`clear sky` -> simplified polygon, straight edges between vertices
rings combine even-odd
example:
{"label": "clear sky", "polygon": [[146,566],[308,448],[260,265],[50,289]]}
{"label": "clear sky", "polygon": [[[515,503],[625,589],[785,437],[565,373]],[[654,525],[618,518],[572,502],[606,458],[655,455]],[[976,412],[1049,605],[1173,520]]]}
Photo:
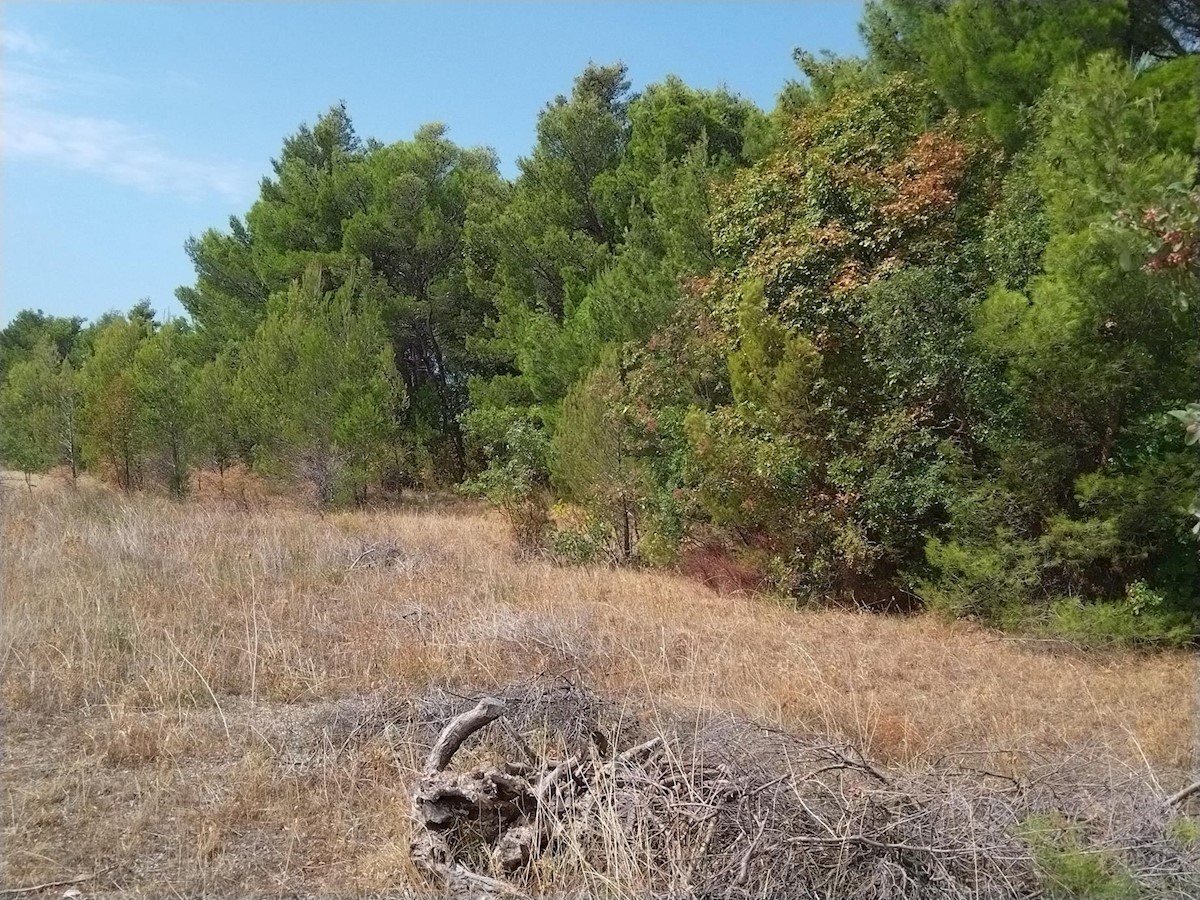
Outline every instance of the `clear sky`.
{"label": "clear sky", "polygon": [[344,99],[360,136],[387,141],[408,138],[424,122],[443,121],[458,144],[494,147],[508,176],[532,145],[537,114],[547,100],[569,90],[572,79],[588,62],[625,61],[635,90],[674,72],[695,87],[725,86],[769,109],[784,81],[797,75],[791,56],[794,47],[856,53],[861,2],[595,3],[373,3],[38,3],[7,0],[0,6],[2,179],[0,242],[0,323],[25,307],[90,318],[148,297],[158,311],[180,313],[173,288],[193,280],[184,240],[247,210],[284,137]]}

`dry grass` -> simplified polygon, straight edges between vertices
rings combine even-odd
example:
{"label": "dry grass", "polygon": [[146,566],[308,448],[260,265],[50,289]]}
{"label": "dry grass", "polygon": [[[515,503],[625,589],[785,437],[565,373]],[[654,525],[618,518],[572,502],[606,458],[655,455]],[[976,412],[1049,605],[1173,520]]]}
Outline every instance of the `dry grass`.
{"label": "dry grass", "polygon": [[13,887],[105,869],[88,890],[146,896],[243,893],[259,895],[358,895],[397,890],[410,881],[406,804],[418,748],[394,722],[398,701],[439,686],[470,691],[543,673],[572,673],[609,698],[628,698],[643,710],[720,710],[794,732],[831,734],[896,767],[917,766],[959,751],[995,751],[992,764],[1020,768],[1023,750],[1054,757],[1097,746],[1172,786],[1182,782],[1194,748],[1196,662],[1187,653],[1081,655],[1045,645],[1003,640],[967,624],[794,608],[758,598],[722,595],[667,573],[563,568],[518,558],[499,520],[470,507],[324,515],[262,503],[175,504],[149,497],[124,498],[91,485],[77,490],[39,485],[32,494],[10,489],[3,494],[3,841],[0,884]]}

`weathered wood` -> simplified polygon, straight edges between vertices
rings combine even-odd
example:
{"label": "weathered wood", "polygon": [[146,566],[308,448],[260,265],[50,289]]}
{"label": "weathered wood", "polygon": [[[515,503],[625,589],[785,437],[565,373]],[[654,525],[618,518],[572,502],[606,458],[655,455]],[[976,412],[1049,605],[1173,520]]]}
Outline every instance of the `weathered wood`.
{"label": "weathered wood", "polygon": [[639,762],[650,758],[652,754],[660,748],[662,744],[662,737],[655,737],[641,744],[630,748],[622,752],[617,756],[617,760],[623,763],[630,763]]}
{"label": "weathered wood", "polygon": [[509,875],[529,866],[534,858],[562,834],[565,820],[592,801],[597,785],[636,767],[646,766],[663,751],[660,737],[608,757],[608,739],[596,728],[590,734],[603,755],[599,758],[594,750],[586,763],[578,755],[560,759],[539,758],[521,734],[507,722],[503,722],[509,737],[525,759],[459,773],[446,771],[463,742],[504,715],[507,705],[494,698],[485,698],[470,710],[453,717],[439,735],[430,752],[412,800],[413,833],[409,852],[416,867],[435,881],[440,881],[452,894],[475,898],[524,895],[505,882],[467,869],[455,860],[453,847],[460,836],[469,834],[491,846],[492,873]]}
{"label": "weathered wood", "polygon": [[579,766],[578,757],[571,757],[544,773],[533,793],[531,813],[532,823],[523,822],[506,830],[497,842],[492,855],[493,865],[501,871],[511,872],[528,865],[535,852],[542,850],[557,831],[555,814],[560,786],[572,794],[572,774]]}
{"label": "weathered wood", "polygon": [[477,896],[494,895],[502,883],[451,866],[451,851],[445,836],[462,820],[473,820],[497,827],[501,821],[511,821],[520,816],[523,805],[532,798],[533,790],[525,779],[514,773],[490,770],[459,775],[446,775],[445,770],[461,746],[469,737],[501,716],[507,710],[503,701],[488,697],[479,702],[476,707],[453,718],[439,735],[426,761],[421,779],[412,801],[412,814],[415,826],[410,847],[410,856],[417,868],[431,878],[450,886],[452,879],[460,885],[465,881],[473,885],[472,893]]}
{"label": "weathered wood", "polygon": [[447,873],[446,880],[449,896],[466,900],[496,900],[498,898],[524,898],[528,895],[506,882],[473,872],[460,864],[456,864]]}
{"label": "weathered wood", "polygon": [[496,698],[486,697],[478,703],[476,707],[455,717],[442,731],[430,752],[424,767],[425,774],[441,772],[448,766],[454,755],[466,739],[504,714],[507,708],[504,702]]}

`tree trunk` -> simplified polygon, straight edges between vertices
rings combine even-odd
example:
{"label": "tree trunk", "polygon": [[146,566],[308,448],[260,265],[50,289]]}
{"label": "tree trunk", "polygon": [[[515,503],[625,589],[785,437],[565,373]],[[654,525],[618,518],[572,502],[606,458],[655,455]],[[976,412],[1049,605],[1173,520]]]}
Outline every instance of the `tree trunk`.
{"label": "tree trunk", "polygon": [[68,456],[70,465],[73,485],[77,482],[78,472],[75,410],[74,399],[68,401],[66,413]]}
{"label": "tree trunk", "polygon": [[630,510],[627,496],[623,492],[622,499],[622,540],[623,560],[627,561],[631,558],[632,550],[630,518]]}
{"label": "tree trunk", "polygon": [[444,360],[430,320],[426,319],[426,331],[435,363],[434,381],[439,397],[443,430],[451,439],[454,447],[458,466],[455,481],[461,481],[464,477],[466,464],[464,443],[460,427],[451,407],[448,384],[446,380]]}
{"label": "tree trunk", "polygon": [[171,479],[171,490],[173,495],[178,498],[183,496],[184,492],[184,477],[181,470],[182,466],[179,442],[178,437],[172,437],[170,444],[172,472]]}

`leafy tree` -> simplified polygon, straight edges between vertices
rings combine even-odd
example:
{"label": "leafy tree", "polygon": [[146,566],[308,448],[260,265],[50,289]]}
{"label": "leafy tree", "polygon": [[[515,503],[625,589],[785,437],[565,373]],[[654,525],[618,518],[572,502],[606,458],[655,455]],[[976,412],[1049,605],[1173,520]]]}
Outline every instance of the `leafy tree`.
{"label": "leafy tree", "polygon": [[294,477],[311,485],[319,502],[329,504],[341,493],[360,499],[367,484],[379,478],[382,468],[394,458],[398,415],[405,400],[372,286],[353,273],[337,291],[322,290],[322,273],[314,267],[286,291],[272,297],[268,315],[246,346],[234,387],[235,395],[249,422],[258,462],[267,469]]}
{"label": "leafy tree", "polygon": [[235,403],[235,386],[236,371],[231,352],[224,351],[197,369],[190,385],[190,395],[187,405],[191,412],[190,442],[198,457],[216,467],[223,487],[225,471],[246,451],[242,437],[242,429]]}
{"label": "leafy tree", "polygon": [[[904,570],[919,553],[925,535],[943,522],[948,459],[971,450],[976,397],[989,373],[968,363],[964,339],[979,286],[979,246],[995,176],[995,152],[954,117],[942,119],[938,102],[921,83],[901,75],[864,88],[845,88],[826,104],[808,105],[783,131],[775,154],[735,178],[713,220],[717,250],[734,276],[714,291],[715,308],[732,340],[728,361],[735,406],[688,417],[696,484],[706,513],[740,532],[742,542],[773,545],[772,555],[796,590],[849,592],[866,601],[890,598],[905,587]],[[782,479],[773,496],[766,485],[773,476]]]}
{"label": "leafy tree", "polygon": [[627,561],[635,555],[639,520],[646,490],[644,472],[628,433],[631,425],[627,417],[628,396],[622,362],[618,359],[599,366],[572,388],[564,400],[551,448],[551,471],[555,484],[566,498],[582,504],[605,524],[607,531],[615,538],[617,559]]}
{"label": "leafy tree", "polygon": [[269,298],[313,266],[321,268],[324,289],[337,289],[366,261],[383,286],[377,295],[396,364],[410,401],[404,410],[406,432],[416,439],[444,481],[463,477],[467,454],[457,420],[466,404],[466,382],[472,375],[494,371],[487,359],[466,351],[467,342],[481,328],[491,306],[468,288],[462,243],[468,208],[501,191],[494,155],[487,150],[465,150],[449,142],[441,125],[424,126],[412,140],[386,145],[360,141],[342,104],[285,140],[280,158],[273,163],[274,177],[263,180],[259,198],[244,219],[231,218],[229,234],[211,231],[187,244],[198,274],[196,287],[181,289],[179,297],[197,322],[200,339],[210,356],[228,344],[246,340],[268,312]]}
{"label": "leafy tree", "polygon": [[[1021,605],[1069,596],[1127,604],[1136,584],[1148,585],[1174,615],[1196,608],[1197,560],[1176,512],[1186,505],[1195,469],[1171,439],[1161,411],[1195,390],[1197,341],[1200,325],[1195,310],[1181,309],[1168,282],[1145,271],[1123,268],[1119,260],[1133,249],[1128,234],[1106,226],[1117,209],[1149,207],[1165,185],[1191,179],[1193,163],[1186,155],[1162,150],[1171,140],[1159,130],[1153,106],[1137,97],[1134,73],[1110,57],[1097,57],[1084,69],[1068,71],[1036,110],[1039,138],[1029,170],[1044,201],[1048,237],[1040,274],[1021,293],[997,287],[978,312],[977,335],[982,350],[1004,361],[1007,369],[1002,426],[989,436],[989,461],[982,471],[962,479],[963,497],[955,509],[952,544],[931,543],[930,559],[941,576],[926,592],[932,601],[959,609],[978,603]],[[1020,580],[998,590],[994,574],[1023,571]]]}
{"label": "leafy tree", "polygon": [[82,405],[81,430],[83,457],[88,466],[104,470],[126,491],[141,485],[143,455],[142,436],[139,426],[139,401],[136,383],[131,370],[138,347],[151,335],[145,318],[129,318],[114,315],[97,325],[91,337],[92,351],[80,371]]}
{"label": "leafy tree", "polygon": [[188,336],[181,321],[173,321],[165,324],[138,347],[131,364],[130,374],[137,394],[139,442],[143,450],[174,496],[182,496],[187,492],[191,456],[190,435],[194,414],[192,406],[194,369],[186,343]]}
{"label": "leafy tree", "polygon": [[366,200],[344,223],[344,247],[347,253],[368,260],[390,289],[383,311],[410,403],[407,410],[409,431],[430,430],[448,443],[452,461],[447,467],[455,481],[462,478],[466,469],[466,451],[458,420],[466,405],[466,381],[472,375],[493,371],[486,361],[468,352],[467,343],[482,327],[490,306],[469,289],[463,258],[463,234],[469,207],[495,196],[500,188],[494,155],[490,151],[460,149],[446,138],[444,126],[434,125],[423,127],[412,140],[374,149],[362,163]]}
{"label": "leafy tree", "polygon": [[1169,3],[1117,0],[1062,0],[1048,4],[1035,0],[953,0],[931,4],[917,0],[886,0],[871,4],[863,20],[863,35],[873,57],[892,71],[913,71],[928,79],[947,102],[960,111],[981,110],[989,132],[1011,149],[1025,140],[1024,114],[1064,67],[1084,62],[1093,51],[1114,50],[1134,60],[1143,53],[1176,53],[1182,50],[1165,17]]}
{"label": "leafy tree", "polygon": [[530,156],[519,161],[520,175],[508,193],[476,207],[468,231],[472,287],[495,306],[497,319],[487,351],[510,361],[539,400],[560,400],[579,370],[575,362],[578,351],[570,334],[563,331],[563,321],[582,298],[586,286],[603,268],[621,235],[607,199],[604,177],[618,167],[628,138],[628,84],[624,65],[603,67],[589,66],[576,80],[570,97],[559,96],[539,114],[536,145]]}
{"label": "leafy tree", "polygon": [[[584,415],[581,387],[604,360],[646,341],[678,305],[682,280],[711,269],[715,260],[709,228],[712,184],[728,177],[747,157],[751,140],[766,127],[763,115],[750,104],[724,91],[697,91],[672,78],[629,100],[623,66],[587,69],[576,82],[573,93],[548,106],[539,120],[538,144],[509,195],[478,211],[471,223],[472,276],[480,291],[493,297],[498,313],[489,342],[475,342],[511,363],[512,372],[501,376],[506,389],[495,393],[478,380],[471,396],[477,409],[499,398],[516,404],[527,427],[548,427],[547,451],[561,428],[563,445],[581,449],[572,432],[576,426],[598,427],[596,417]],[[473,429],[506,416],[498,410],[495,416],[472,412],[466,419]],[[477,431],[476,438],[493,449],[506,445]],[[576,148],[595,140],[585,160]],[[575,479],[580,495],[594,496]],[[553,467],[554,460],[545,458],[538,466]]]}
{"label": "leafy tree", "polygon": [[6,326],[0,330],[0,380],[4,377],[11,366],[18,361],[30,358],[46,344],[51,345],[61,360],[72,357],[76,351],[84,319],[80,317],[60,317],[47,315],[40,310],[23,309],[17,312]]}
{"label": "leafy tree", "polygon": [[45,471],[65,458],[74,463],[74,392],[71,384],[72,372],[58,357],[55,347],[49,343],[43,343],[34,349],[29,358],[15,362],[9,369],[0,392],[0,458],[26,474],[27,486],[31,486],[29,475]]}
{"label": "leafy tree", "polygon": [[548,525],[548,436],[540,421],[514,406],[482,406],[468,414],[469,426],[488,457],[488,464],[478,475],[463,485],[464,493],[485,498],[506,516],[520,546],[530,550],[540,545]]}
{"label": "leafy tree", "polygon": [[213,352],[229,343],[247,339],[265,313],[266,301],[272,288],[264,279],[254,264],[254,251],[250,233],[242,219],[231,215],[228,235],[212,228],[207,230],[198,238],[190,237],[185,244],[185,250],[198,274],[195,286],[177,288],[176,297],[200,327],[200,332]]}

